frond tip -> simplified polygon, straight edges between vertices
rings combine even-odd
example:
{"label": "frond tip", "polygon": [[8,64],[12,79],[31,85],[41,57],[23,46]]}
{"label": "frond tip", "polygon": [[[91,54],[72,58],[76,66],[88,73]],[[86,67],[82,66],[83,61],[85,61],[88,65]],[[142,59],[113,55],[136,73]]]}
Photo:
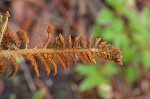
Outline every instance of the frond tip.
{"label": "frond tip", "polygon": [[[71,35],[68,36],[68,40],[66,43],[62,34],[59,34],[52,43],[54,45],[50,48],[47,48],[51,38],[51,33],[55,32],[54,31],[51,25],[49,25],[47,30],[48,34],[48,38],[44,48],[42,49],[35,48],[33,49],[29,49],[28,47],[29,39],[25,31],[21,30],[17,32],[18,37],[24,42],[26,47],[23,49],[18,48],[20,47],[20,42],[17,39],[13,39],[14,41],[12,42],[10,38],[14,38],[12,35],[8,40],[8,36],[4,36],[5,38],[6,39],[2,39],[1,49],[3,49],[0,52],[0,74],[4,74],[7,68],[6,67],[6,59],[9,59],[13,66],[13,70],[11,74],[8,76],[10,77],[16,74],[18,70],[18,64],[15,59],[15,57],[16,55],[21,56],[29,60],[30,61],[33,68],[37,77],[39,76],[39,71],[38,66],[35,59],[33,58],[37,57],[45,69],[45,70],[47,73],[47,75],[49,75],[51,71],[49,64],[49,63],[52,65],[54,73],[52,74],[56,75],[57,71],[57,67],[58,67],[55,61],[56,60],[58,60],[59,61],[61,66],[63,69],[64,70],[69,67],[70,61],[71,59],[75,65],[76,63],[77,65],[77,55],[85,65],[86,64],[90,62],[91,62],[95,64],[97,63],[96,60],[98,60],[102,61],[103,59],[113,61],[118,64],[122,65],[122,55],[121,51],[117,48],[105,42],[101,42],[101,38],[97,38],[94,40],[92,40],[92,36],[90,36],[87,40],[85,36],[77,36],[75,39],[75,41],[73,45]],[[16,43],[16,41],[19,42],[19,43],[15,44],[13,44],[15,46],[8,47],[8,45],[12,45],[13,42]],[[9,28],[6,28],[5,34],[7,34]],[[6,47],[6,43],[4,43],[4,41],[6,42],[7,39],[7,45]],[[11,48],[14,47],[15,49]],[[4,49],[5,47],[5,51]]]}

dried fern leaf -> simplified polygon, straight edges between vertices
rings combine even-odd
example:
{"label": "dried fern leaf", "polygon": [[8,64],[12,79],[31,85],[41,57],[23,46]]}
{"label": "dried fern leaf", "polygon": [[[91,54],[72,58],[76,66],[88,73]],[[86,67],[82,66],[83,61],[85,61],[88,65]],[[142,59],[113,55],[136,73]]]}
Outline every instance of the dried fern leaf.
{"label": "dried fern leaf", "polygon": [[51,55],[47,53],[44,53],[44,57],[52,64],[54,71],[54,75],[58,74],[57,73],[57,66]]}
{"label": "dried fern leaf", "polygon": [[100,42],[101,38],[96,38],[94,44],[93,43],[93,48],[97,48],[97,47]]}
{"label": "dried fern leaf", "polygon": [[74,47],[72,48],[77,49],[78,49],[79,45],[79,40],[80,36],[78,36],[75,38]]}
{"label": "dried fern leaf", "polygon": [[69,58],[67,54],[68,53],[62,52],[61,55],[62,53],[62,57],[64,57],[67,68],[69,67]]}
{"label": "dried fern leaf", "polygon": [[36,62],[33,55],[31,54],[29,54],[28,53],[27,58],[31,63],[35,72],[36,76],[39,77],[39,70]]}
{"label": "dried fern leaf", "polygon": [[1,44],[3,37],[5,31],[7,27],[8,19],[10,16],[9,12],[7,11],[5,14],[5,21],[4,19],[3,24],[0,29],[0,46]]}
{"label": "dried fern leaf", "polygon": [[57,53],[53,53],[54,57],[59,61],[64,71],[67,67],[65,65],[64,61],[61,56]]}
{"label": "dried fern leaf", "polygon": [[76,56],[75,58],[75,53],[73,52],[69,52],[69,54],[72,59],[74,64],[76,65],[77,63]]}
{"label": "dried fern leaf", "polygon": [[4,73],[6,70],[6,59],[4,57],[0,57],[0,74],[4,74]]}
{"label": "dried fern leaf", "polygon": [[[72,59],[74,64],[76,65],[77,63],[76,56],[75,58],[75,53],[73,52],[69,52],[69,55]],[[71,35],[69,35],[68,38],[68,47],[67,45],[68,49],[72,49],[72,42]]]}
{"label": "dried fern leaf", "polygon": [[76,53],[79,58],[81,59],[82,63],[87,64],[85,57],[84,58],[83,54],[80,54],[83,52],[79,53],[81,52],[78,52]]}
{"label": "dried fern leaf", "polygon": [[17,74],[18,68],[18,64],[16,60],[13,56],[10,56],[9,59],[12,64],[13,68],[13,69],[12,73],[7,77],[11,77]]}
{"label": "dried fern leaf", "polygon": [[70,49],[72,48],[72,43],[71,36],[70,34],[68,37],[68,47],[67,45],[68,49]]}
{"label": "dried fern leaf", "polygon": [[[81,36],[80,39],[80,44],[81,48],[85,48],[85,38],[87,37],[83,36],[85,37]],[[90,61],[89,56],[88,58],[87,53],[83,52],[81,52],[81,57],[82,55],[85,59],[86,60]]]}
{"label": "dried fern leaf", "polygon": [[36,53],[35,56],[37,56],[37,57],[40,61],[44,67],[47,73],[48,76],[50,73],[50,68],[48,64],[44,58],[42,54],[38,53]]}
{"label": "dried fern leaf", "polygon": [[87,52],[87,55],[89,59],[92,63],[96,64],[96,60],[94,56],[93,58],[94,55],[92,55],[92,52]]}
{"label": "dried fern leaf", "polygon": [[20,39],[25,43],[25,48],[27,49],[28,48],[29,40],[29,39],[26,32],[22,30],[18,30],[20,31],[17,31],[17,34]]}
{"label": "dried fern leaf", "polygon": [[61,43],[62,48],[65,48],[65,41],[63,36],[61,35],[63,34],[59,34],[59,38]]}
{"label": "dried fern leaf", "polygon": [[92,40],[92,36],[90,36],[87,40],[87,48],[91,48]]}
{"label": "dried fern leaf", "polygon": [[47,41],[44,48],[46,49],[51,39],[51,36],[53,32],[54,34],[54,30],[52,25],[50,24],[49,23],[47,31],[48,35]]}
{"label": "dried fern leaf", "polygon": [[102,38],[97,38],[94,40],[92,40],[92,36],[88,37],[86,41],[86,36],[76,36],[75,40],[73,45],[71,35],[68,36],[68,40],[66,43],[62,34],[59,34],[52,43],[54,45],[50,48],[47,48],[49,43],[51,39],[51,34],[55,32],[52,25],[49,25],[47,30],[48,36],[47,41],[44,48],[40,49],[38,48],[28,49],[29,39],[25,31],[21,30],[17,32],[18,37],[25,43],[25,49],[20,49],[20,43],[18,39],[13,36],[9,28],[7,28],[7,24],[9,15],[8,16],[6,12],[6,19],[3,21],[2,19],[2,27],[0,27],[1,31],[0,32],[0,45],[1,49],[0,54],[0,74],[3,74],[6,70],[6,58],[8,58],[11,62],[13,65],[13,72],[8,76],[10,77],[16,74],[18,70],[18,64],[15,59],[14,56],[18,55],[19,56],[23,56],[27,58],[31,63],[34,69],[35,73],[38,78],[39,74],[39,70],[36,62],[34,58],[34,56],[38,58],[41,63],[44,67],[47,73],[47,75],[49,75],[51,70],[49,65],[48,62],[50,62],[52,66],[54,71],[54,75],[56,75],[57,71],[57,65],[54,60],[55,58],[59,61],[61,66],[64,70],[69,67],[70,63],[70,60],[72,60],[74,64],[77,64],[77,56],[80,58],[82,63],[87,64],[88,62],[92,62],[96,65],[96,60],[98,60],[102,61],[102,59],[113,61],[118,64],[122,64],[122,55],[121,51],[117,48],[105,42],[100,42]]}
{"label": "dried fern leaf", "polygon": [[18,38],[15,37],[11,31],[9,27],[7,27],[5,33],[3,37],[2,43],[2,47],[5,49],[9,49],[13,50],[14,49],[18,49],[20,46],[20,40],[19,42]]}
{"label": "dried fern leaf", "polygon": [[[60,38],[57,38],[57,42],[55,42],[55,48],[47,49],[30,49],[8,50],[2,50],[0,53],[1,56],[9,57],[10,55],[14,56],[15,55],[26,55],[31,54],[37,56],[43,65],[45,66],[48,75],[50,72],[50,68],[46,62],[44,57],[41,55],[45,55],[43,54],[47,53],[51,55],[51,57],[47,59],[54,65],[52,65],[55,69],[54,73],[56,74],[56,68],[57,66],[54,61],[52,63],[52,59],[55,57],[60,63],[63,69],[65,70],[68,67],[69,57],[70,56],[74,63],[77,64],[76,54],[79,57],[83,63],[87,64],[87,61],[90,61],[96,64],[96,58],[100,60],[103,58],[103,59],[107,59],[113,61],[118,64],[122,64],[122,55],[121,51],[117,48],[108,44],[105,42],[97,43],[101,40],[100,39],[96,39],[94,43],[93,42],[93,47],[88,45],[88,48],[84,46],[83,45],[83,40],[82,43],[80,41],[78,36],[75,41],[73,48],[71,45],[72,43],[70,37],[69,38],[69,46],[63,46],[66,48],[62,48],[62,45],[59,39]],[[63,60],[65,59],[66,61]],[[86,43],[85,41],[84,43]],[[67,54],[68,52],[68,56]],[[53,55],[54,57],[52,57]],[[65,66],[67,65],[67,67]]]}

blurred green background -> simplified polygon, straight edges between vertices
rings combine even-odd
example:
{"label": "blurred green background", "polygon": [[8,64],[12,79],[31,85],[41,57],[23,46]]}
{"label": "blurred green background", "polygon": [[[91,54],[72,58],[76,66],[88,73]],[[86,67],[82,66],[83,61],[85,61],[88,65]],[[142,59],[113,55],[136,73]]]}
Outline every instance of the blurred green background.
{"label": "blurred green background", "polygon": [[[106,41],[111,44],[121,49],[123,56],[123,65],[121,66],[109,61],[100,62],[96,65],[92,64],[85,65],[81,63],[75,67],[71,67],[70,70],[63,72],[59,70],[60,74],[54,76],[47,77],[43,74],[40,78],[36,78],[31,72],[31,81],[36,88],[31,92],[30,87],[27,83],[28,77],[26,78],[22,72],[23,70],[19,71],[18,75],[10,79],[2,76],[0,78],[0,99],[18,99],[20,98],[25,99],[24,96],[26,95],[32,99],[150,99],[150,58],[149,60],[150,53],[150,0],[85,0],[55,0],[44,0],[50,4],[43,8],[39,5],[44,1],[38,0],[32,3],[31,0],[27,0],[27,5],[31,4],[32,8],[34,7],[35,14],[25,10],[21,10],[19,14],[16,9],[17,8],[14,1],[9,0],[6,2],[2,0],[0,3],[0,8],[2,12],[8,10],[13,11],[11,12],[14,16],[11,22],[17,23],[19,27],[24,29],[30,33],[34,34],[34,26],[32,29],[30,23],[33,25],[38,25],[34,22],[40,23],[39,27],[44,25],[39,22],[44,22],[42,19],[41,14],[48,13],[48,19],[50,19],[50,22],[56,26],[56,32],[62,32],[65,37],[70,34],[74,37],[78,35],[84,35],[88,36],[91,35],[95,37],[101,37],[103,41]],[[22,11],[26,11],[32,18],[22,18]],[[15,18],[15,14],[20,15],[21,19]],[[25,19],[29,21],[28,23],[21,21]],[[23,92],[26,94],[19,94]],[[13,10],[10,10],[12,6]],[[22,84],[19,86],[16,84]],[[36,26],[35,32],[37,28]]]}
{"label": "blurred green background", "polygon": [[[148,80],[147,84],[149,85],[150,84],[149,79],[144,77],[149,75],[150,61],[149,59],[150,53],[150,8],[143,8],[141,12],[138,12],[134,7],[135,0],[106,0],[106,2],[109,6],[111,8],[104,8],[99,11],[92,29],[93,33],[92,35],[95,37],[101,37],[106,41],[109,43],[118,47],[122,50],[123,56],[123,66],[116,66],[116,64],[109,62],[102,64],[96,65],[96,66],[92,64],[87,66],[82,64],[76,67],[76,71],[85,76],[85,78],[80,85],[80,90],[85,91],[89,90],[93,88],[97,87],[97,91],[99,95],[105,98],[110,96],[113,92],[114,90],[115,92],[114,87],[122,92],[130,95],[134,95],[134,91],[137,90],[141,90],[138,85],[137,83],[144,81],[146,79]],[[149,95],[148,93],[148,97],[150,98]],[[118,84],[115,86],[113,85]]]}

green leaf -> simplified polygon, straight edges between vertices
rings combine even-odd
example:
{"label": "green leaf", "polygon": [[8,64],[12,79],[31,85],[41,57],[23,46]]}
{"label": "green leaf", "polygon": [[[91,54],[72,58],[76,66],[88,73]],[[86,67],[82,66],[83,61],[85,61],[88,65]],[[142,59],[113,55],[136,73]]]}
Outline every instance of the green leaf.
{"label": "green leaf", "polygon": [[142,12],[142,16],[145,18],[142,18],[143,20],[144,25],[146,25],[150,26],[150,21],[146,21],[150,19],[150,9],[145,8]]}
{"label": "green leaf", "polygon": [[[124,27],[124,22],[123,24],[122,20],[118,19],[114,19],[114,22],[110,23],[113,25],[105,28],[102,28],[104,29],[100,31],[102,31],[103,40],[104,39],[108,41],[113,41],[119,39],[119,37],[120,39],[125,38],[123,39],[128,39],[127,35],[123,33],[122,34]],[[127,44],[127,42],[124,42],[125,43]],[[117,34],[117,39],[116,37]],[[120,38],[120,37],[121,37],[123,38]],[[123,42],[123,40],[121,41]]]}
{"label": "green leaf", "polygon": [[102,74],[101,69],[101,68],[92,64],[87,65],[81,64],[79,64],[76,68],[75,70],[81,74],[86,76],[86,78],[81,82],[80,86],[80,90],[82,91],[86,91],[91,89],[95,87],[100,83],[104,83],[108,84],[109,82],[108,77],[107,79],[106,75]]}
{"label": "green leaf", "polygon": [[150,69],[150,62],[149,58],[150,54],[150,50],[146,50],[142,52],[141,60],[142,60],[143,65],[145,69]]}
{"label": "green leaf", "polygon": [[125,49],[123,49],[123,62],[128,63],[130,61],[134,60],[136,51],[136,49],[133,45],[133,47],[129,47]]}
{"label": "green leaf", "polygon": [[45,89],[41,89],[39,90],[33,95],[32,99],[43,99],[46,92],[46,90]]}
{"label": "green leaf", "polygon": [[98,75],[99,74],[99,70],[97,65],[96,67],[94,64],[84,65],[86,64],[79,64],[75,69],[77,72],[81,74],[86,76],[91,75]]}
{"label": "green leaf", "polygon": [[125,76],[127,79],[129,83],[133,83],[137,80],[138,76],[138,72],[136,68],[132,66],[133,67],[127,67],[125,70]]}
{"label": "green leaf", "polygon": [[143,37],[144,39],[143,35],[142,35],[138,33],[139,34],[133,35],[134,42],[135,40],[137,44],[138,42],[140,45],[144,43],[145,39],[144,41]]}
{"label": "green leaf", "polygon": [[104,29],[103,28],[102,35],[103,39],[109,41],[110,42],[114,40],[115,38],[115,36],[116,32],[111,28],[113,27],[108,27]]}
{"label": "green leaf", "polygon": [[123,31],[124,27],[124,25],[123,20],[122,20],[119,18],[114,18],[113,22],[112,23],[112,27],[114,30],[114,31],[118,32]]}
{"label": "green leaf", "polygon": [[126,4],[126,0],[106,0],[107,3],[118,11],[121,12],[123,12],[124,8],[125,10]]}
{"label": "green leaf", "polygon": [[109,84],[110,83],[107,77],[100,75],[94,75],[90,76],[86,78],[81,82],[80,86],[80,90],[83,91],[87,91],[95,87],[100,83]]}
{"label": "green leaf", "polygon": [[100,82],[100,79],[95,77],[93,78],[94,77],[89,77],[85,79],[81,82],[80,86],[80,90],[83,91],[87,91],[95,87],[96,87],[96,84],[97,86]]}
{"label": "green leaf", "polygon": [[[140,30],[142,26],[142,23],[140,19],[134,10],[128,9],[126,9],[125,13],[128,18],[129,22],[129,27],[128,27],[130,30],[135,32]],[[129,12],[129,10],[130,10],[130,11]]]}
{"label": "green leaf", "polygon": [[103,73],[104,71],[106,75],[110,76],[118,72],[118,70],[116,66],[112,63],[111,64],[110,62],[106,64],[103,68]]}
{"label": "green leaf", "polygon": [[114,45],[120,48],[124,49],[128,47],[130,43],[129,39],[127,35],[128,34],[123,33],[119,33],[115,35],[118,36],[114,38],[116,38],[114,41]]}
{"label": "green leaf", "polygon": [[94,26],[93,24],[92,31],[94,37],[99,37],[101,32],[101,27],[99,25],[95,24]]}
{"label": "green leaf", "polygon": [[101,10],[98,14],[96,19],[96,23],[100,25],[106,25],[112,22],[114,17],[114,16],[111,10],[107,9],[105,9]]}

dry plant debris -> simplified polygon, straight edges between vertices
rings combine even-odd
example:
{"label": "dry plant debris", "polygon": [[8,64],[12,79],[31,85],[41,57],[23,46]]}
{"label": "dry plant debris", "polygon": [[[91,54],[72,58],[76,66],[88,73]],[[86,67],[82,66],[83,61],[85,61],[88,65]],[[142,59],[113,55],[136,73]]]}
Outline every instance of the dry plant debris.
{"label": "dry plant debris", "polygon": [[[55,39],[51,45],[53,46],[49,48],[48,47],[48,43],[49,45],[51,39],[51,35],[54,33],[53,26],[50,24],[48,27],[47,32],[48,36],[47,41],[44,48],[36,48],[30,49],[28,48],[29,40],[29,39],[25,31],[21,30],[17,31],[18,38],[15,37],[7,25],[8,21],[8,17],[10,17],[8,10],[5,15],[4,20],[2,18],[2,14],[0,17],[2,19],[0,22],[0,45],[1,49],[0,54],[0,74],[4,74],[7,69],[7,68],[6,64],[7,60],[11,62],[13,67],[13,71],[12,72],[8,77],[10,77],[17,74],[18,68],[18,64],[15,57],[17,56],[21,58],[27,58],[31,63],[34,69],[35,73],[38,78],[39,74],[39,70],[36,62],[34,58],[35,57],[37,57],[45,69],[47,73],[47,75],[49,75],[51,70],[49,64],[50,62],[54,70],[54,76],[57,72],[57,66],[55,61],[53,60],[57,59],[60,63],[63,70],[64,70],[69,67],[70,62],[70,58],[74,62],[72,63],[77,64],[77,61],[76,56],[78,56],[85,65],[89,62],[96,64],[96,59],[100,60],[101,61],[103,59],[113,61],[118,64],[122,64],[122,55],[121,51],[117,48],[105,42],[100,42],[102,38],[96,38],[94,42],[92,39],[92,36],[88,37],[86,41],[86,36],[77,36],[73,45],[71,35],[68,35],[68,40],[66,43],[62,34],[59,34]],[[24,44],[24,49],[20,48],[21,40]]]}

